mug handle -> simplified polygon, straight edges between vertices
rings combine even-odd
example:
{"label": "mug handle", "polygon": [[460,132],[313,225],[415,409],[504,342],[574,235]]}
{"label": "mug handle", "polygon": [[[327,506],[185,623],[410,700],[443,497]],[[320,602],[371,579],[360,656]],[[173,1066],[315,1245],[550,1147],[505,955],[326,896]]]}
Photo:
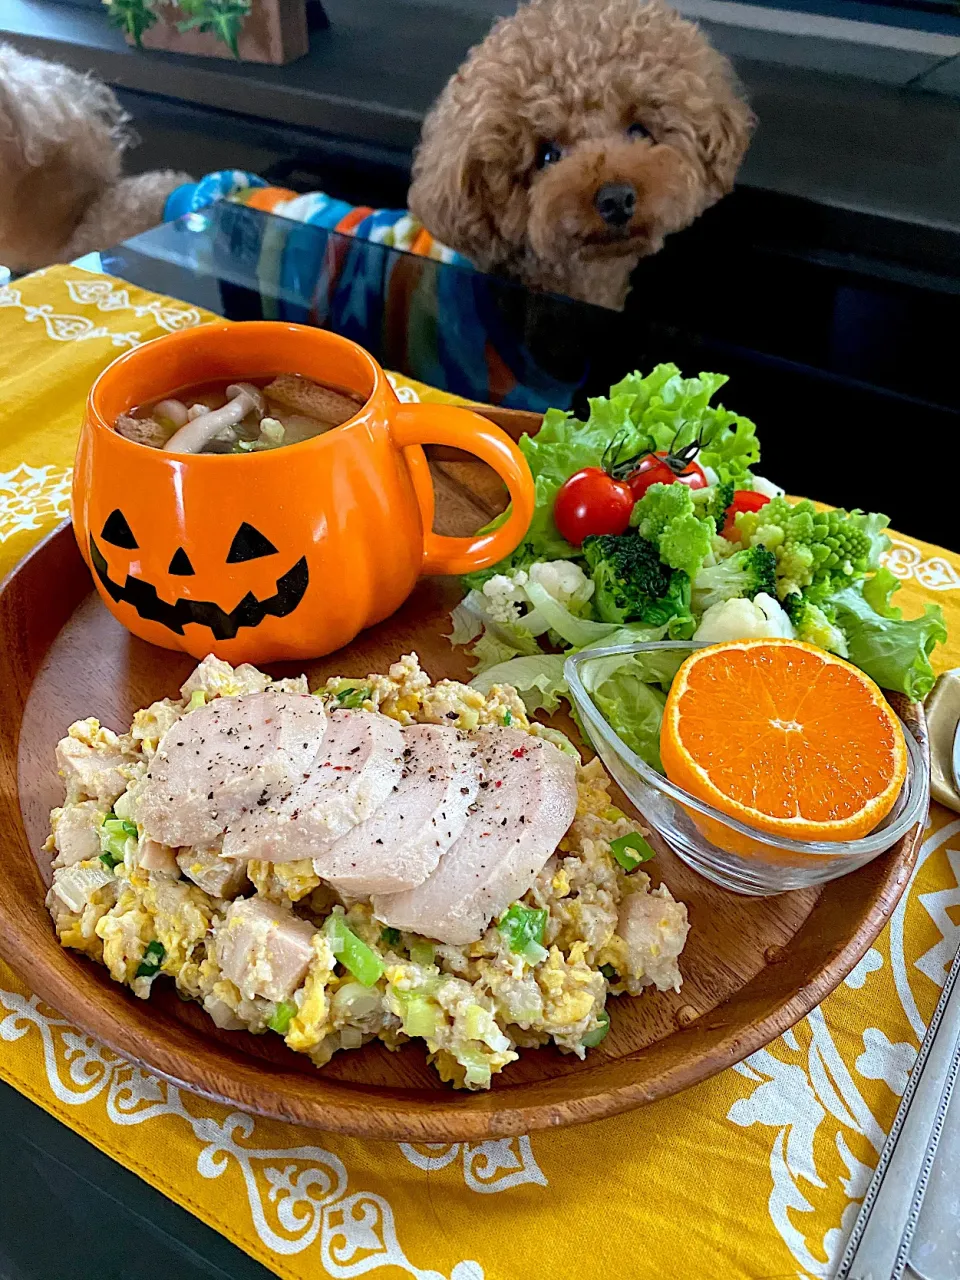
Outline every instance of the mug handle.
{"label": "mug handle", "polygon": [[422,485],[416,485],[424,526],[424,556],[421,572],[425,574],[461,575],[488,567],[509,554],[519,545],[529,526],[534,510],[534,484],[526,459],[506,433],[480,416],[467,410],[446,404],[400,404],[394,412],[390,430],[397,447],[403,448],[431,443],[454,447],[474,454],[495,470],[510,491],[511,507],[508,517],[497,529],[467,537],[440,536],[432,531],[433,510],[432,491],[424,495]]}

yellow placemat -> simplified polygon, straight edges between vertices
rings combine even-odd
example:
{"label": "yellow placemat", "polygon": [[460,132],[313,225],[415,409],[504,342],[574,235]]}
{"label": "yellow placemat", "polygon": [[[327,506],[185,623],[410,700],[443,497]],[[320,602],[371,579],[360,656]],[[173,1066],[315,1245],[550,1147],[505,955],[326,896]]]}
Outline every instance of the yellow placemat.
{"label": "yellow placemat", "polygon": [[[0,961],[0,1077],[282,1276],[435,1280],[603,1280],[738,1280],[831,1276],[960,937],[960,818],[935,805],[916,875],[887,929],[836,993],[783,1038],[710,1082],[632,1114],[574,1129],[473,1144],[423,1146],[365,1143],[258,1119],[196,1098],[133,1068],[38,1002],[21,979]],[[215,318],[194,308],[73,267],[56,267],[0,289],[0,574],[68,510],[69,470],[85,394],[96,374],[122,349],[164,332]],[[939,669],[960,664],[960,557],[896,534],[887,563],[905,584],[897,600],[910,615],[935,598],[945,609],[952,642],[936,655]],[[448,397],[397,378],[403,399]]]}

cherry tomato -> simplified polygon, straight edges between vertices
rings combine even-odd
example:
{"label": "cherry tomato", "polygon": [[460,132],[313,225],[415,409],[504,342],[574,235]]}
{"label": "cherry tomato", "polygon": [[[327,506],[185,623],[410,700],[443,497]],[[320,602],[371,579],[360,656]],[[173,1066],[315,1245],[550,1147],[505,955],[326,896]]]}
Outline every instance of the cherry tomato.
{"label": "cherry tomato", "polygon": [[728,540],[740,541],[735,522],[736,516],[739,512],[755,512],[759,510],[770,501],[769,497],[757,491],[751,490],[739,490],[734,492],[733,500],[727,512],[722,533]]}
{"label": "cherry tomato", "polygon": [[690,461],[678,475],[665,460],[669,455],[664,451],[648,455],[641,460],[636,470],[627,479],[635,500],[641,499],[651,485],[681,483],[694,490],[708,487],[708,482],[704,471],[696,461]]}
{"label": "cherry tomato", "polygon": [[560,533],[569,542],[578,547],[588,535],[621,534],[627,529],[635,498],[628,483],[616,480],[600,467],[588,467],[572,475],[558,491],[554,506],[554,519]]}

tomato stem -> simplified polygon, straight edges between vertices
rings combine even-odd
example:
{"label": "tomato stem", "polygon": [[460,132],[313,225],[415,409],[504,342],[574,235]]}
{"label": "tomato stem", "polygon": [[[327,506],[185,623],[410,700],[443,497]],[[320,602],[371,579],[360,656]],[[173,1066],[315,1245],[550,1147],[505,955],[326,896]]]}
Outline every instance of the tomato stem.
{"label": "tomato stem", "polygon": [[697,457],[702,447],[702,439],[699,433],[696,438],[680,448],[675,450],[676,442],[683,428],[681,426],[676,433],[667,452],[660,456],[655,449],[647,449],[625,460],[617,459],[608,466],[608,455],[621,441],[625,433],[625,429],[620,431],[605,451],[602,461],[604,468],[612,476],[618,479],[630,475],[646,457],[656,457],[676,476],[681,475]]}

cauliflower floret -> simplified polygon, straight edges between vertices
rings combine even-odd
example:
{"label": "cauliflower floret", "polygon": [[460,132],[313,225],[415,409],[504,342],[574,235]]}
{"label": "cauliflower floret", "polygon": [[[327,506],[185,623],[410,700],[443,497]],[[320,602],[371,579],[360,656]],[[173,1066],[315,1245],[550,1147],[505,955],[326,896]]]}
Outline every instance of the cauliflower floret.
{"label": "cauliflower floret", "polygon": [[714,605],[705,611],[693,639],[714,643],[768,637],[794,639],[794,629],[787,614],[773,597],[761,592],[756,595],[752,601],[744,598],[733,598]]}
{"label": "cauliflower floret", "polygon": [[508,623],[517,623],[520,617],[520,605],[529,602],[524,588],[529,578],[524,570],[517,570],[510,574],[497,574],[487,580],[482,589],[482,593],[485,598],[488,615],[493,620]]}
{"label": "cauliflower floret", "polygon": [[595,589],[595,584],[576,563],[565,560],[556,560],[536,563],[530,566],[528,579],[541,587],[560,603],[575,613],[591,598]]}

